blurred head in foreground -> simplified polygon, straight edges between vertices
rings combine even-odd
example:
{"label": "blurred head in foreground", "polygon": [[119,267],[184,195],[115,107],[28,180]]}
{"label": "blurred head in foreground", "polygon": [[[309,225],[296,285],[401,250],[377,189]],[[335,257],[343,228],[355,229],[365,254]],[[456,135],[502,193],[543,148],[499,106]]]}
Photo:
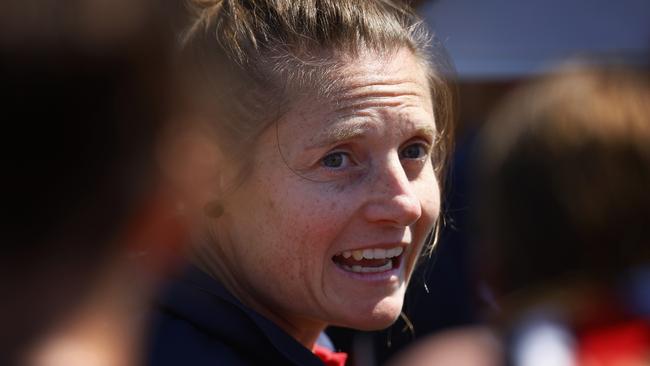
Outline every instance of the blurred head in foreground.
{"label": "blurred head in foreground", "polygon": [[[0,262],[0,291],[5,294],[0,319],[3,328],[0,340],[0,363],[9,364],[26,355],[54,333],[70,333],[66,327],[75,327],[80,335],[88,319],[80,320],[80,313],[120,313],[139,301],[127,295],[136,283],[147,283],[157,264],[153,254],[145,259],[126,259],[169,244],[178,231],[163,218],[165,203],[153,159],[154,146],[158,132],[169,113],[167,44],[159,12],[146,1],[41,1],[37,5],[30,2],[7,1],[0,4],[0,96],[3,125],[2,140],[4,209],[6,213],[2,228],[2,254]],[[121,324],[103,318],[106,333],[87,337],[88,342],[107,337]],[[101,362],[101,352],[121,354],[115,350],[86,350],[94,361]],[[133,273],[142,269],[142,278]]]}
{"label": "blurred head in foreground", "polygon": [[579,67],[573,66],[543,78],[517,91],[494,114],[482,137],[481,158],[483,181],[477,196],[482,206],[479,218],[483,234],[487,274],[503,307],[502,318],[507,323],[515,322],[522,313],[541,307],[549,309],[571,328],[578,329],[631,316],[639,301],[630,301],[619,291],[622,282],[648,268],[650,260],[650,81],[647,72],[616,67]]}

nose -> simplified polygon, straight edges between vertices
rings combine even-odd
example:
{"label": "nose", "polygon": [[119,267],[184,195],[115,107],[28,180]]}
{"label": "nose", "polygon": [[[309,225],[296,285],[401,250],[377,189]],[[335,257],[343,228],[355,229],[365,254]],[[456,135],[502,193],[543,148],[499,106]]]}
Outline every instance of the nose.
{"label": "nose", "polygon": [[370,174],[369,191],[369,198],[363,209],[365,218],[370,222],[377,222],[384,223],[398,227],[405,227],[410,225],[417,221],[422,215],[422,210],[421,203],[416,193],[414,185],[407,175],[397,155],[390,156],[379,164],[376,168],[374,174]]}

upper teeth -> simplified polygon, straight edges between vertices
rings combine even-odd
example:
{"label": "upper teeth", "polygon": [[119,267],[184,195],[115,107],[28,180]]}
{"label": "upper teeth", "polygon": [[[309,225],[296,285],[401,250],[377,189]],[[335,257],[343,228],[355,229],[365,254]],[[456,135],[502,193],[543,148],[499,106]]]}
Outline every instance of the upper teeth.
{"label": "upper teeth", "polygon": [[363,259],[383,259],[396,257],[402,254],[403,250],[403,247],[394,247],[396,248],[386,249],[379,248],[369,249],[348,251],[344,251],[340,254],[345,258],[353,257],[356,261]]}

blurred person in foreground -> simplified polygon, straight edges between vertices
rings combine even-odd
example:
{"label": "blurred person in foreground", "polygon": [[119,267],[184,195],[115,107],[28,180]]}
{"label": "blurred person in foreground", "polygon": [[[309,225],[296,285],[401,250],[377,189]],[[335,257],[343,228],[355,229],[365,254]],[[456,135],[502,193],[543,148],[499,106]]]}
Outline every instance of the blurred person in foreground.
{"label": "blurred person in foreground", "polygon": [[183,228],[174,217],[172,201],[159,177],[155,156],[157,136],[171,115],[169,47],[160,8],[147,1],[3,1],[0,10],[0,115],[3,122],[2,141],[2,190],[3,194],[2,253],[0,257],[0,291],[3,297],[0,313],[0,365],[138,365],[142,324],[152,288],[176,255],[176,244],[183,241]]}
{"label": "blurred person in foreground", "polygon": [[478,192],[482,207],[480,218],[485,248],[483,258],[490,283],[494,288],[501,309],[497,317],[501,329],[505,332],[509,365],[650,365],[650,75],[647,70],[573,65],[546,77],[512,95],[494,115],[483,136],[480,160],[484,175],[483,186]]}
{"label": "blurred person in foreground", "polygon": [[393,365],[486,365],[543,366],[650,365],[650,81],[648,71],[609,66],[570,66],[540,78],[522,87],[509,96],[493,114],[479,138],[480,144],[476,160],[481,178],[474,194],[480,210],[475,213],[479,231],[476,237],[483,247],[476,259],[495,295],[496,305],[492,312],[494,329],[483,327],[465,328],[441,333],[417,344],[394,361]]}
{"label": "blurred person in foreground", "polygon": [[169,156],[167,167],[185,193],[184,214],[193,224],[192,265],[161,297],[151,332],[151,365],[259,365],[339,365],[345,362],[345,355],[332,352],[323,342],[323,331],[329,324],[368,330],[386,328],[400,316],[405,289],[420,253],[431,243],[440,208],[440,187],[451,137],[451,94],[443,76],[444,64],[430,53],[428,38],[419,18],[400,2],[341,0],[311,1],[231,0],[223,1],[195,1],[197,18],[184,35],[183,54],[195,75],[191,83],[201,91],[195,107],[206,112],[203,125],[198,120],[196,130],[177,134],[176,152]]}

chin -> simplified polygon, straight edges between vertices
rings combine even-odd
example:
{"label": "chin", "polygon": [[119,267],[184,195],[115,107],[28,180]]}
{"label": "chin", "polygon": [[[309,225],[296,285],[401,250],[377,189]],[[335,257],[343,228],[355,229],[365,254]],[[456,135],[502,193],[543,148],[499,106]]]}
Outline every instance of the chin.
{"label": "chin", "polygon": [[403,302],[402,299],[392,299],[388,298],[378,303],[373,307],[362,313],[356,312],[351,316],[350,321],[342,326],[365,331],[372,331],[384,329],[390,326],[399,318],[401,311]]}

